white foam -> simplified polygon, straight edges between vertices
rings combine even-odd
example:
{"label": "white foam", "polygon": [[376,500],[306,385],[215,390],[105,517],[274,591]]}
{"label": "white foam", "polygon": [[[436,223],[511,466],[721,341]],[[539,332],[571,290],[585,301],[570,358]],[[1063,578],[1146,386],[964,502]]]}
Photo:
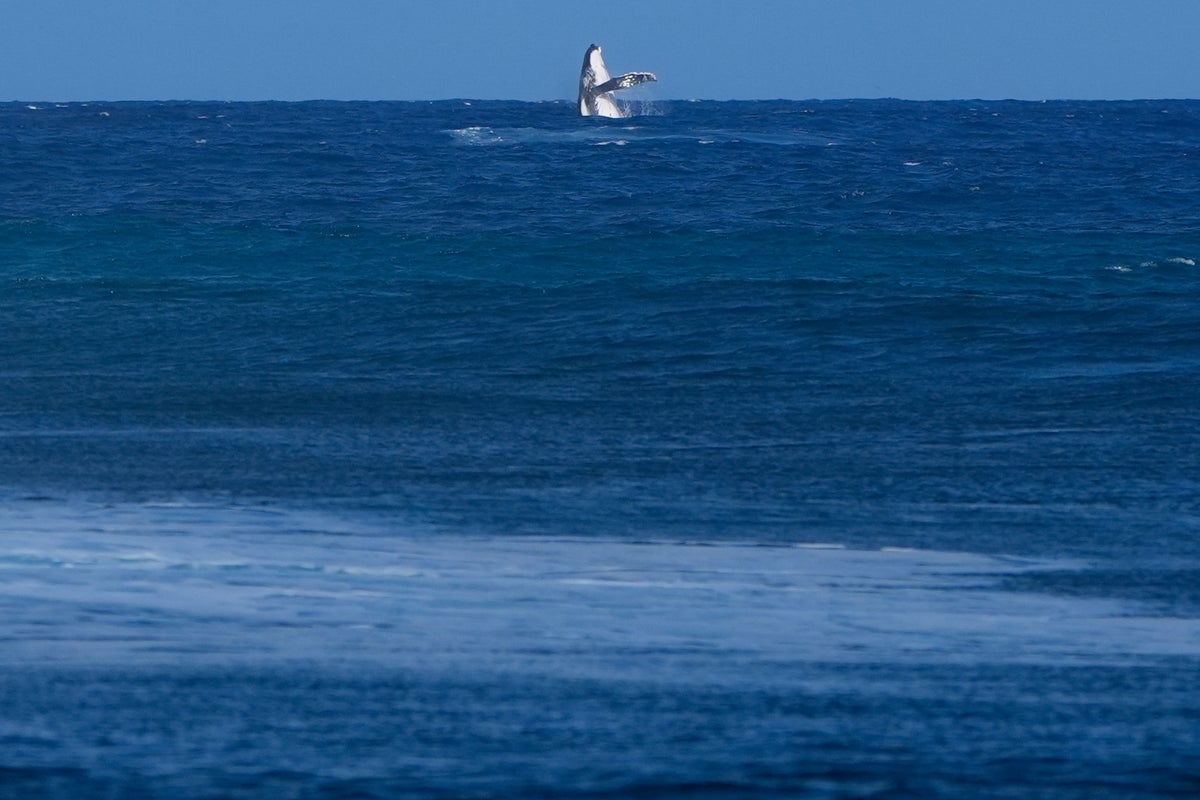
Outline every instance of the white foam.
{"label": "white foam", "polygon": [[[576,144],[612,144],[625,145],[643,142],[666,142],[690,144],[739,143],[792,147],[796,146],[817,147],[835,144],[821,138],[800,132],[769,134],[748,134],[743,131],[732,131],[705,129],[681,132],[677,130],[668,131],[650,126],[625,125],[617,126],[601,123],[561,129],[523,127],[515,128],[494,128],[486,126],[476,126],[443,131],[459,144],[481,146],[502,144],[513,145]],[[619,130],[620,136],[613,136]]]}
{"label": "white foam", "polygon": [[460,143],[470,145],[493,144],[504,141],[492,128],[484,126],[473,126],[465,128],[447,131],[450,136]]}
{"label": "white foam", "polygon": [[304,510],[196,505],[88,506],[45,501],[8,504],[0,526],[0,661],[38,663],[174,660],[309,660],[445,666],[604,674],[636,663],[649,670],[667,659],[689,679],[736,680],[739,662],[1095,663],[1164,656],[1200,656],[1200,620],[1154,617],[1121,600],[1053,596],[1002,589],[1002,578],[1031,571],[1079,566],[1066,562],[907,549],[855,550],[836,543],[771,546],[711,542],[627,541],[572,538],[486,538],[427,533],[396,523]]}

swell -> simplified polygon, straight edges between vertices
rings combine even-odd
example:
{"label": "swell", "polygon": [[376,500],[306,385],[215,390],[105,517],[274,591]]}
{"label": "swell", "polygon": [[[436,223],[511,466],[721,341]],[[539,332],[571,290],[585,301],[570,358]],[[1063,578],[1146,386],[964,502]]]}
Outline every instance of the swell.
{"label": "swell", "polygon": [[[346,499],[402,496],[450,525],[520,529],[677,530],[692,534],[788,536],[850,528],[862,539],[947,544],[964,530],[985,549],[1064,525],[1063,547],[1091,549],[1110,539],[1151,550],[1146,531],[1193,551],[1190,465],[1199,450],[1188,400],[1197,393],[1196,213],[1186,194],[1194,104],[882,104],[687,104],[659,117],[584,128],[552,104],[321,105],[176,104],[0,111],[21,135],[0,157],[16,188],[0,198],[0,257],[8,267],[0,301],[3,480],[22,486]],[[515,139],[476,147],[446,133],[484,126]]]}

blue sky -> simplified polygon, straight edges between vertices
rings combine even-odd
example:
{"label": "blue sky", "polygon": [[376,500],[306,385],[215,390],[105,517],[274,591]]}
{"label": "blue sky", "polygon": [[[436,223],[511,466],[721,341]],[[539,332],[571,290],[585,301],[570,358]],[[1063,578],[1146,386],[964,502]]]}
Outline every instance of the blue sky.
{"label": "blue sky", "polygon": [[602,43],[611,71],[650,70],[660,75],[652,97],[721,99],[886,97],[919,98],[1200,98],[1200,0],[592,0],[91,0],[0,0],[0,100],[201,99],[573,99],[582,55],[589,42]]}

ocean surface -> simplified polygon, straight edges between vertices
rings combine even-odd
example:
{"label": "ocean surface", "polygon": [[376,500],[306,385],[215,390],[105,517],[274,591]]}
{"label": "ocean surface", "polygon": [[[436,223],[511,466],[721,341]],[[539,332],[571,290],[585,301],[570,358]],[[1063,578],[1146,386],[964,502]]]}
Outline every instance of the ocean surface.
{"label": "ocean surface", "polygon": [[733,798],[1194,798],[1200,787],[1200,102],[879,102],[639,102],[626,120],[578,119],[571,103],[0,103],[0,799]]}

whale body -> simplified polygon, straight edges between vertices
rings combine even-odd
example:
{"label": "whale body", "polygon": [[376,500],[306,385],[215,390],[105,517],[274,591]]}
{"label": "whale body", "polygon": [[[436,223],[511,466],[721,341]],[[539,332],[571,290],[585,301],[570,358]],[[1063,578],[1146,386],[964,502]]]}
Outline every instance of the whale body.
{"label": "whale body", "polygon": [[621,75],[615,78],[611,77],[604,62],[600,45],[591,44],[585,54],[580,77],[578,103],[580,115],[619,118],[627,115],[613,96],[613,92],[645,83],[657,81],[657,77],[651,72],[633,72]]}

